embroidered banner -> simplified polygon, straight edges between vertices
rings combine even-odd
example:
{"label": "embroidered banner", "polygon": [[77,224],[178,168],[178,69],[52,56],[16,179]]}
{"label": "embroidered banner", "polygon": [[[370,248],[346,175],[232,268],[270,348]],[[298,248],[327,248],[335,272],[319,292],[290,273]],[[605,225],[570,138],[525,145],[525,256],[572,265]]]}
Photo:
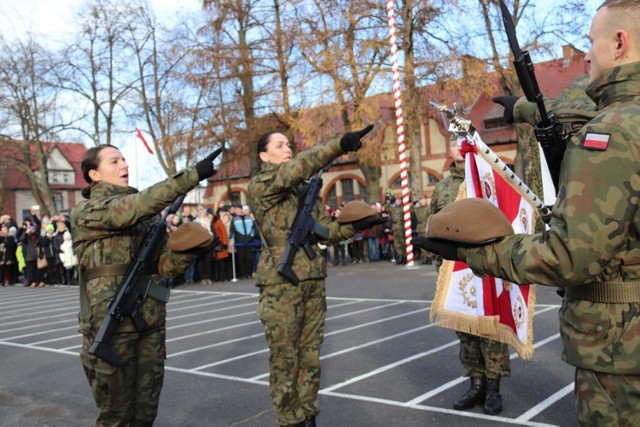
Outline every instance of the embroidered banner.
{"label": "embroidered banner", "polygon": [[[484,279],[475,276],[464,262],[445,261],[440,269],[436,292],[430,315],[432,321],[441,326],[506,343],[512,346],[521,358],[530,359],[533,353],[533,333],[532,326],[535,302],[535,286],[513,284],[505,280],[488,276]],[[462,186],[458,198],[467,197],[482,197],[494,203],[506,216],[511,222],[515,233],[532,233],[535,225],[534,209],[476,152],[476,147],[467,143],[465,138],[458,142],[465,157],[465,182]]]}

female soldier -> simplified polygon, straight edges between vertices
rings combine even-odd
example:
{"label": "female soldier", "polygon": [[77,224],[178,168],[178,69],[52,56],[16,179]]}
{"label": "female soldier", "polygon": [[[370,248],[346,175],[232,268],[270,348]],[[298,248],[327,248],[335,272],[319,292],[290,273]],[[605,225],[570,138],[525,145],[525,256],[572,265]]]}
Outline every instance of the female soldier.
{"label": "female soldier", "polygon": [[149,290],[149,296],[139,309],[148,329],[138,332],[128,317],[120,326],[109,342],[119,361],[119,366],[114,366],[88,352],[106,314],[108,303],[136,253],[151,220],[179,196],[193,188],[202,180],[214,174],[213,162],[220,149],[196,164],[195,168],[189,168],[140,192],[128,185],[128,166],[121,152],[113,145],[100,145],[87,150],[81,165],[83,175],[89,186],[82,191],[87,200],[80,203],[72,210],[71,218],[75,251],[78,257],[80,272],[80,301],[79,328],[84,337],[80,357],[99,411],[96,425],[152,425],[155,418],[164,375],[165,343],[165,304],[168,297],[168,289],[159,285],[159,276],[172,277],[181,273],[199,256],[200,248],[186,248],[178,253],[165,248],[166,239],[162,241],[148,272],[154,280]]}
{"label": "female soldier", "polygon": [[[258,266],[256,283],[261,288],[257,313],[263,324],[266,339],[270,349],[270,384],[273,407],[280,425],[315,426],[315,417],[319,411],[317,396],[320,382],[320,349],[323,339],[326,307],[325,290],[326,265],[318,247],[313,245],[317,256],[310,260],[303,250],[298,251],[293,262],[292,269],[300,280],[296,286],[277,274],[277,266],[285,250],[286,239],[299,207],[300,197],[304,197],[304,180],[310,177],[331,161],[345,153],[358,150],[362,145],[360,139],[374,127],[370,126],[359,132],[348,133],[340,139],[299,154],[294,160],[289,142],[285,135],[275,132],[268,133],[259,138],[257,148],[260,159],[263,163],[261,169],[252,179],[248,188],[259,229],[263,238],[263,246]],[[320,223],[329,229],[328,243],[332,244],[353,236],[356,232],[376,223],[379,218],[369,217],[351,224],[332,223],[319,200],[315,210]]]}

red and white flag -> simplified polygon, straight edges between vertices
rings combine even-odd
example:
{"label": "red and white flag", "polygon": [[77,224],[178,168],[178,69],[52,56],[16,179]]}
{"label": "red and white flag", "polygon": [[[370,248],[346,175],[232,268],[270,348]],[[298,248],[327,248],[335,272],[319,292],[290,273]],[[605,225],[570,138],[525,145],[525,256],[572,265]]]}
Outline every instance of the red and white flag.
{"label": "red and white flag", "polygon": [[[442,326],[471,334],[485,337],[512,345],[521,358],[528,359],[533,355],[533,332],[532,328],[535,300],[535,287],[528,285],[516,285],[505,280],[489,276],[483,279],[475,276],[466,263],[458,261],[445,261],[440,269],[436,294],[431,311],[431,320]],[[511,223],[516,234],[523,233],[531,234],[534,230],[535,214],[533,207],[478,154],[476,146],[469,144],[465,138],[458,142],[465,157],[465,182],[458,197],[482,197],[494,203],[505,215]]]}
{"label": "red and white flag", "polygon": [[141,140],[147,150],[149,154],[154,154],[146,140],[138,127],[136,127],[136,130],[138,138]]}

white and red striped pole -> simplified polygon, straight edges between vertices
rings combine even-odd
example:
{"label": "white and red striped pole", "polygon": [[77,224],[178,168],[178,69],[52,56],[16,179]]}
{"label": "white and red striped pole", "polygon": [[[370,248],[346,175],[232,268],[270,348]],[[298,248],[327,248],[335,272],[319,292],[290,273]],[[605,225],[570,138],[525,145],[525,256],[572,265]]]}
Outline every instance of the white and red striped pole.
{"label": "white and red striped pole", "polygon": [[411,225],[410,202],[410,194],[408,180],[406,157],[406,149],[404,139],[404,129],[402,111],[402,93],[400,87],[400,75],[398,65],[394,10],[393,0],[388,0],[387,5],[389,32],[390,36],[393,80],[398,146],[399,156],[401,171],[402,199],[407,258],[406,266],[413,267],[413,247],[411,242],[412,236]]}

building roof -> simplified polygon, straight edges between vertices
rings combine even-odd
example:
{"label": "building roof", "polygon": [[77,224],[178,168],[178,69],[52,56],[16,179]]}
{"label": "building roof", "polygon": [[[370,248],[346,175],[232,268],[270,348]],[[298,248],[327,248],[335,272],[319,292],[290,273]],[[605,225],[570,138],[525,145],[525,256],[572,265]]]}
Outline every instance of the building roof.
{"label": "building roof", "polygon": [[[88,147],[81,143],[52,142],[44,142],[42,144],[46,154],[51,157],[56,149],[74,170],[75,183],[71,184],[57,183],[50,183],[51,189],[60,190],[72,190],[84,188],[87,185],[82,175],[81,166],[82,159]],[[6,176],[6,188],[13,190],[31,189],[26,175],[20,172],[19,168],[15,167],[10,168]],[[9,146],[5,155],[21,160],[23,154],[15,147]],[[32,170],[38,170],[38,165],[32,155]],[[32,147],[32,154],[35,148]],[[56,171],[51,169],[50,172]]]}
{"label": "building roof", "polygon": [[[584,61],[585,54],[566,45],[563,49],[563,57],[540,63],[534,65],[534,71],[539,88],[545,99],[558,97],[568,86],[587,71]],[[503,108],[491,101],[491,97],[503,95],[497,80],[497,76],[494,72],[490,77],[495,90],[493,94],[480,97],[474,104],[472,109],[464,117],[470,119],[486,143],[490,145],[516,141],[516,131],[512,126],[489,129],[485,127],[486,120],[502,118]],[[521,91],[520,96],[525,96]]]}
{"label": "building roof", "polygon": [[[556,98],[571,83],[586,72],[584,61],[585,54],[569,46],[564,46],[563,57],[535,64],[535,74],[540,88],[545,98]],[[486,119],[502,120],[503,108],[491,101],[492,96],[503,95],[496,72],[488,74],[493,88],[493,93],[483,95],[476,99],[466,108],[464,116],[470,119],[487,145],[513,143],[517,140],[515,127],[504,124],[503,127],[485,128]],[[214,182],[242,178],[250,178],[249,148],[251,144],[243,143],[236,143],[231,150],[225,153],[221,173],[210,180]],[[453,102],[463,98],[458,90],[446,90],[439,84],[420,87],[420,99],[446,103],[450,109]],[[383,122],[393,124],[395,120],[394,98],[392,93],[373,95],[377,100]],[[435,119],[443,135],[447,134],[447,126],[441,113],[428,104],[423,113],[428,117]],[[337,115],[331,125],[338,134],[344,131],[341,119]],[[352,155],[335,160],[335,165],[353,162],[355,158]],[[309,148],[303,144],[299,137],[295,137],[295,143],[298,153]],[[265,130],[277,129],[277,123],[272,122],[263,126]]]}

